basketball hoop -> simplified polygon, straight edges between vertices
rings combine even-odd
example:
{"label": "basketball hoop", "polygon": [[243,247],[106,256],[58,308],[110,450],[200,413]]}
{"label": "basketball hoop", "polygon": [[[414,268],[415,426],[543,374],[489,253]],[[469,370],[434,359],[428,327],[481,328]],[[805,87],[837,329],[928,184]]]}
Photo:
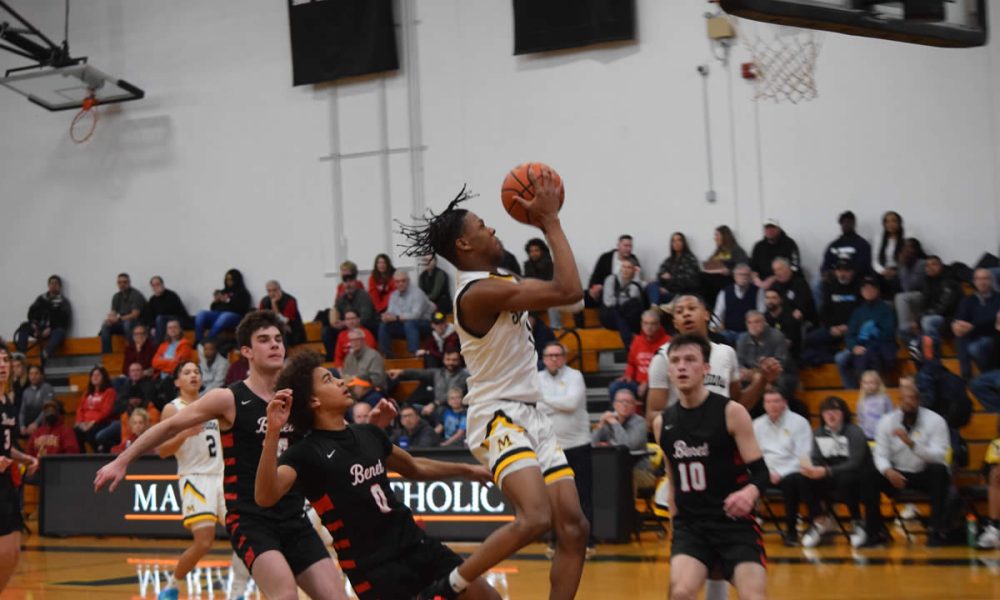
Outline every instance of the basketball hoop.
{"label": "basketball hoop", "polygon": [[822,45],[821,34],[817,31],[742,19],[730,16],[730,20],[740,40],[752,56],[752,65],[745,70],[744,77],[755,82],[754,100],[768,99],[778,102],[787,101],[795,104],[815,99],[818,95],[815,73],[818,56]]}
{"label": "basketball hoop", "polygon": [[[90,90],[87,96],[83,101],[81,109],[73,118],[69,131],[71,139],[78,144],[88,141],[95,131],[99,115],[96,109],[97,101],[92,90]],[[84,122],[89,114],[89,129],[84,126],[78,130],[78,125]]]}

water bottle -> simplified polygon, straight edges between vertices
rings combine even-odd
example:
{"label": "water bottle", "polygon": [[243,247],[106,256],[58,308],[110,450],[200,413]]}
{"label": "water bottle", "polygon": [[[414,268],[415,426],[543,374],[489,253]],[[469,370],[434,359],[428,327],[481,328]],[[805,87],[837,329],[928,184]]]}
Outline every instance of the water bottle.
{"label": "water bottle", "polygon": [[966,520],[967,543],[969,547],[976,547],[978,528],[977,520],[974,514],[968,513]]}

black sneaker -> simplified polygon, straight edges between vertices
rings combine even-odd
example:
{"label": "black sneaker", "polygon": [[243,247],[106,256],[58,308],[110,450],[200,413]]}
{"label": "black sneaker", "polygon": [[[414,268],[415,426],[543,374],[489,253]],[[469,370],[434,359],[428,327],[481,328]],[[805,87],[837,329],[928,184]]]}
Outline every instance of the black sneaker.
{"label": "black sneaker", "polygon": [[449,576],[445,576],[423,590],[418,597],[419,600],[456,600],[459,594],[455,592],[450,583]]}

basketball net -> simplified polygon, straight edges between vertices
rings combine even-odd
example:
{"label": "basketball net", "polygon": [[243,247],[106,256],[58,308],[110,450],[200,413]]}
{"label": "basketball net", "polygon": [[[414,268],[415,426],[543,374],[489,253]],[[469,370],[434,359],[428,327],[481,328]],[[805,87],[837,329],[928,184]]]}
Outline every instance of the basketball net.
{"label": "basketball net", "polygon": [[[72,140],[77,144],[81,144],[89,140],[95,131],[98,119],[97,102],[92,89],[83,103],[81,109],[74,117],[70,126],[69,133]],[[89,120],[89,127],[87,123]]]}
{"label": "basketball net", "polygon": [[818,95],[815,73],[818,56],[822,45],[821,33],[816,31],[730,17],[728,17],[743,45],[752,56],[751,72],[755,83],[754,100],[768,99],[777,102],[787,101],[795,104],[815,99]]}

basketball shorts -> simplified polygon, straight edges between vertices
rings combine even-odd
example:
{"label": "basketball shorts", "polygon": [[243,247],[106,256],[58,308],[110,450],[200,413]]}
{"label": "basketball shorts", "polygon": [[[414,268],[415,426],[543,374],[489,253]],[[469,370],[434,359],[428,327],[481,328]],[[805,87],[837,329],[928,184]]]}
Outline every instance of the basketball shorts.
{"label": "basketball shorts", "polygon": [[359,600],[399,598],[414,598],[423,590],[447,575],[463,562],[462,558],[449,548],[435,539],[424,536],[420,542],[394,560],[362,571],[345,569],[345,573],[350,581]]}
{"label": "basketball shorts", "polygon": [[7,481],[0,481],[0,537],[15,532],[22,532],[24,528],[19,492],[10,481],[7,473],[0,473],[0,477],[5,478]]}
{"label": "basketball shorts", "polygon": [[726,520],[722,519],[702,519],[696,520],[674,519],[671,549],[671,557],[682,555],[691,556],[704,564],[710,573],[716,568],[720,568],[725,579],[731,581],[736,568],[740,563],[755,563],[766,567],[767,561],[760,528],[753,519]]}
{"label": "basketball shorts", "polygon": [[573,478],[573,473],[562,450],[557,441],[551,420],[532,404],[508,401],[483,401],[470,406],[468,410],[468,434],[467,439],[470,450],[477,460],[492,471],[494,482],[502,488],[502,481],[506,475],[528,467],[539,467],[546,483],[550,484],[565,478]]}
{"label": "basketball shorts", "polygon": [[208,526],[214,526],[216,522],[225,523],[226,509],[222,486],[222,474],[217,475],[184,475],[179,478],[182,500],[183,526],[193,529]]}
{"label": "basketball shorts", "polygon": [[329,559],[330,555],[308,518],[304,514],[291,519],[280,521],[255,516],[230,514],[227,520],[227,528],[232,548],[252,573],[253,564],[257,557],[268,551],[276,551],[282,554],[292,571],[297,576],[314,564],[324,559]]}

